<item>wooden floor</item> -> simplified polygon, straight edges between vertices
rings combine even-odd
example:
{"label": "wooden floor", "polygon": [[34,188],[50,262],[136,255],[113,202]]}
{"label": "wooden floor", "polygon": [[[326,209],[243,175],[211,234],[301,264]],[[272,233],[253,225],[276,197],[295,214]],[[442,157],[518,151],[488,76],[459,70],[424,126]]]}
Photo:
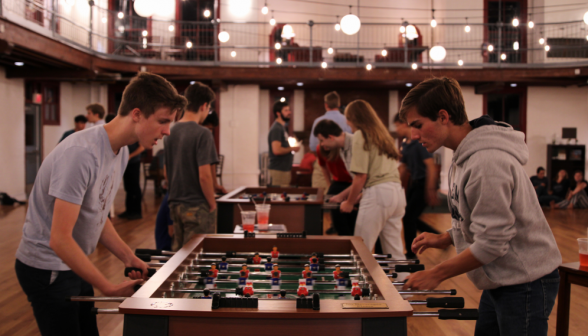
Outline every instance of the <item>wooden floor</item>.
{"label": "wooden floor", "polygon": [[[15,207],[0,207],[0,254],[5,256],[6,260],[0,264],[0,335],[14,335],[25,336],[39,335],[31,308],[17,281],[14,270],[14,255],[19,243],[26,210],[25,206]],[[586,236],[588,221],[588,210],[546,210],[545,214],[552,229],[563,257],[564,263],[578,260],[576,237]],[[145,199],[143,220],[130,221],[114,220],[114,225],[121,236],[133,249],[139,247],[154,248],[154,224],[159,202],[154,200],[152,190],[148,190]],[[435,318],[408,318],[409,335],[444,336],[473,335],[475,321],[442,321]],[[572,286],[570,336],[586,336],[588,328],[588,288]],[[116,283],[124,280],[123,265],[101,245],[90,257],[107,278]],[[477,308],[481,291],[475,288],[465,275],[443,282],[439,289],[457,289],[459,296],[464,296],[467,308]],[[98,324],[101,335],[122,335],[123,319],[118,315],[98,315]],[[450,248],[444,251],[428,250],[421,256],[421,261],[429,268],[455,255],[455,250]],[[422,218],[440,231],[450,228],[450,214],[425,214]],[[124,191],[119,190],[115,202],[116,213],[122,212],[124,204]],[[549,335],[555,335],[556,315],[556,305],[550,317]],[[101,303],[100,307],[115,307],[118,305]],[[325,231],[328,226],[328,215],[325,215]],[[417,306],[416,310],[427,310]]]}

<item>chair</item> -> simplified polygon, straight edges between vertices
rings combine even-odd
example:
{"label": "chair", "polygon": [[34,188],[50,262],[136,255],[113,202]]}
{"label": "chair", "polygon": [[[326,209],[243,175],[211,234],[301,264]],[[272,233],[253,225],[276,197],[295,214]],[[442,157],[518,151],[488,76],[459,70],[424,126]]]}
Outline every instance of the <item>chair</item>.
{"label": "chair", "polygon": [[222,180],[222,175],[224,160],[224,155],[219,155],[219,161],[216,167],[216,178],[218,178],[219,182],[219,183],[221,186],[223,185]]}
{"label": "chair", "polygon": [[147,181],[151,179],[154,183],[155,194],[157,198],[163,194],[161,185],[162,177],[160,173],[159,165],[159,161],[158,157],[153,157],[151,162],[143,162],[144,178],[144,184],[142,194],[142,200],[146,190]]}

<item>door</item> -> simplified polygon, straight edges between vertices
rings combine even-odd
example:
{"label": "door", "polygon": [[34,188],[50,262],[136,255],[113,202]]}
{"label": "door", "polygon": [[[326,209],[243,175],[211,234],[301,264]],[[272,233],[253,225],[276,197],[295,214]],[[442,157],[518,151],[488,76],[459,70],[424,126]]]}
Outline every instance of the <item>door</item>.
{"label": "door", "polygon": [[36,104],[31,104],[27,103],[25,106],[25,149],[26,183],[26,189],[28,195],[32,189],[38,170],[41,164],[41,106]]}

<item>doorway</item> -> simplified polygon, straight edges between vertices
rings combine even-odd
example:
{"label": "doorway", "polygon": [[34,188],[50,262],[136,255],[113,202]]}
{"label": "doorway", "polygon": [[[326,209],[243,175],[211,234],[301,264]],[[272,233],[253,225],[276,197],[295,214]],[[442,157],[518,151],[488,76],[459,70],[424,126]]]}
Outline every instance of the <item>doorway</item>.
{"label": "doorway", "polygon": [[30,193],[35,182],[36,176],[41,164],[42,159],[41,157],[42,153],[41,148],[41,106],[37,104],[25,103],[25,172],[26,188],[27,198]]}

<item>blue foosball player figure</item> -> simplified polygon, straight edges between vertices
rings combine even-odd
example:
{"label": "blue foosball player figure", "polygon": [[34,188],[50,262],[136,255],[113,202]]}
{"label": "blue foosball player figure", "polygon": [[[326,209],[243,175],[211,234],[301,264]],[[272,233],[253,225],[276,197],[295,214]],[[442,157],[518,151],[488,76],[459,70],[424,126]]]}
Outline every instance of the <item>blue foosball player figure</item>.
{"label": "blue foosball player figure", "polygon": [[271,289],[274,290],[278,290],[280,289],[281,281],[281,272],[278,268],[278,264],[274,264],[273,266],[273,270],[271,272]]}
{"label": "blue foosball player figure", "polygon": [[215,281],[214,272],[210,271],[212,270],[207,270],[209,271],[206,271],[206,275],[207,275],[205,279],[205,288],[209,289],[213,289],[215,286]]}
{"label": "blue foosball player figure", "polygon": [[266,262],[264,265],[264,270],[267,272],[271,272],[273,268],[272,258],[271,257],[267,257]]}
{"label": "blue foosball player figure", "polygon": [[310,259],[309,258],[310,266],[310,270],[313,272],[319,272],[320,268],[319,264],[319,260],[316,253],[312,253],[312,255]]}
{"label": "blue foosball player figure", "polygon": [[302,275],[303,277],[306,281],[306,286],[309,290],[313,290],[314,278],[312,278],[312,271],[310,270],[310,266],[309,264],[305,264],[305,268],[303,272],[302,270]]}
{"label": "blue foosball player figure", "polygon": [[223,255],[222,260],[219,264],[219,271],[222,272],[228,272],[228,265],[230,265],[226,261],[227,258],[224,256]]}
{"label": "blue foosball player figure", "polygon": [[248,278],[249,274],[249,271],[246,264],[244,264],[243,263],[242,268],[239,273],[239,282],[238,286],[240,287],[244,287]]}
{"label": "blue foosball player figure", "polygon": [[204,299],[212,299],[212,297],[210,293],[210,290],[208,289],[204,289],[203,294],[204,295],[199,298]]}

